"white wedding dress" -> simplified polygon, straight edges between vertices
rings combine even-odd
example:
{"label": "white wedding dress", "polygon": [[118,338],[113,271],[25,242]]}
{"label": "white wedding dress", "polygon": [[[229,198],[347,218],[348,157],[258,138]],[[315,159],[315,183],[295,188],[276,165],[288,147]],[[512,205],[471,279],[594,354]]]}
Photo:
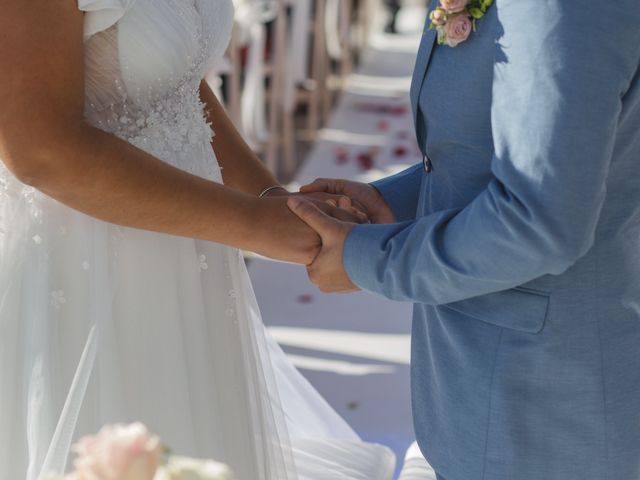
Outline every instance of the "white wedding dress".
{"label": "white wedding dress", "polygon": [[[70,442],[82,435],[94,433],[105,423],[142,421],[177,453],[223,461],[233,468],[239,480],[389,480],[395,463],[392,453],[384,447],[364,443],[297,372],[265,332],[241,255],[234,249],[207,242],[120,227],[85,216],[18,182],[4,167],[0,167],[0,480],[37,479],[51,471],[62,471],[68,463]],[[76,0],[85,17],[86,81],[86,120],[173,165],[215,181],[222,179],[211,145],[212,129],[205,122],[198,96],[198,84],[211,64],[222,56],[231,33],[233,9],[231,0]]]}

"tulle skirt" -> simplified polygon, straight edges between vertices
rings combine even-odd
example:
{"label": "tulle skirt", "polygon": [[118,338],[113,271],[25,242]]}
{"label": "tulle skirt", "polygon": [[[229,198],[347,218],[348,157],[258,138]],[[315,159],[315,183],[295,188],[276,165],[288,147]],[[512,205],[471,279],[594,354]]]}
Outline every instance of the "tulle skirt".
{"label": "tulle skirt", "polygon": [[[69,208],[20,183],[5,170],[0,171],[0,479],[37,479],[43,473],[68,469],[69,446],[77,437],[98,431],[105,423],[142,421],[176,453],[221,461],[231,466],[239,480],[390,480],[395,462],[392,452],[383,447],[364,443],[287,360],[281,349],[265,331],[243,260],[238,250],[213,243],[126,228],[96,220]],[[209,142],[194,146],[191,158],[201,158],[200,165],[217,165]],[[209,178],[220,181],[220,170],[214,168]]]}

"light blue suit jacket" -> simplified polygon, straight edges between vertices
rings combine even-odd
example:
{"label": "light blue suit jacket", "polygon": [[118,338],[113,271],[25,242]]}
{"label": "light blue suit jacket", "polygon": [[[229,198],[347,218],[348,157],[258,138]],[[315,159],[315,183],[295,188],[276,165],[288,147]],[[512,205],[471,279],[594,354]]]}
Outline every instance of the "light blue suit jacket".
{"label": "light blue suit jacket", "polygon": [[412,389],[416,435],[421,449],[438,473],[448,480],[636,480],[640,478],[640,1],[592,2],[573,0],[496,0],[469,40],[456,48],[434,45],[435,31],[424,34],[416,64],[412,95],[419,144],[432,161],[433,171],[427,174],[420,165],[375,184],[395,211],[400,224],[357,226],[348,236],[343,257],[349,275],[358,286],[395,300],[415,302],[412,350]]}

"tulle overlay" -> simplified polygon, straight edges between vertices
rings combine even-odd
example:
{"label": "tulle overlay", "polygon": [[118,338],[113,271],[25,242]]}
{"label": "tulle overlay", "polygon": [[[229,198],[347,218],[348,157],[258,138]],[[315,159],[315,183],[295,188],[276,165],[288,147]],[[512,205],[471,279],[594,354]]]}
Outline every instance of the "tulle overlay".
{"label": "tulle overlay", "polygon": [[[363,442],[290,364],[276,343],[265,332],[244,265],[238,250],[216,244],[121,227],[96,220],[64,206],[17,181],[4,167],[0,168],[0,479],[37,479],[47,468],[64,469],[70,439],[97,431],[104,423],[143,421],[178,453],[230,463],[240,480],[379,480],[391,478],[394,460],[389,450]],[[220,183],[222,177],[211,146],[212,128],[205,122],[198,94],[199,82],[211,63],[223,53],[230,35],[233,8],[229,0],[79,0],[79,8],[85,12],[86,80],[86,115],[89,122],[176,166]]]}

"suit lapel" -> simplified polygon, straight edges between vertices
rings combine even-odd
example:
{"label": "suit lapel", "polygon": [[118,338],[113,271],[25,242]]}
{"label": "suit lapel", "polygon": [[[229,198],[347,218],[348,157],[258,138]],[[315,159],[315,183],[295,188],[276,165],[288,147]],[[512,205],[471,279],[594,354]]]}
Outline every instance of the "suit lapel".
{"label": "suit lapel", "polygon": [[[418,104],[422,87],[434,46],[437,35],[436,29],[427,30],[431,20],[427,17],[421,42],[418,52],[412,80],[411,89],[410,93],[411,97],[414,125],[417,126]],[[438,1],[433,0],[429,9],[429,13],[434,8]]]}

